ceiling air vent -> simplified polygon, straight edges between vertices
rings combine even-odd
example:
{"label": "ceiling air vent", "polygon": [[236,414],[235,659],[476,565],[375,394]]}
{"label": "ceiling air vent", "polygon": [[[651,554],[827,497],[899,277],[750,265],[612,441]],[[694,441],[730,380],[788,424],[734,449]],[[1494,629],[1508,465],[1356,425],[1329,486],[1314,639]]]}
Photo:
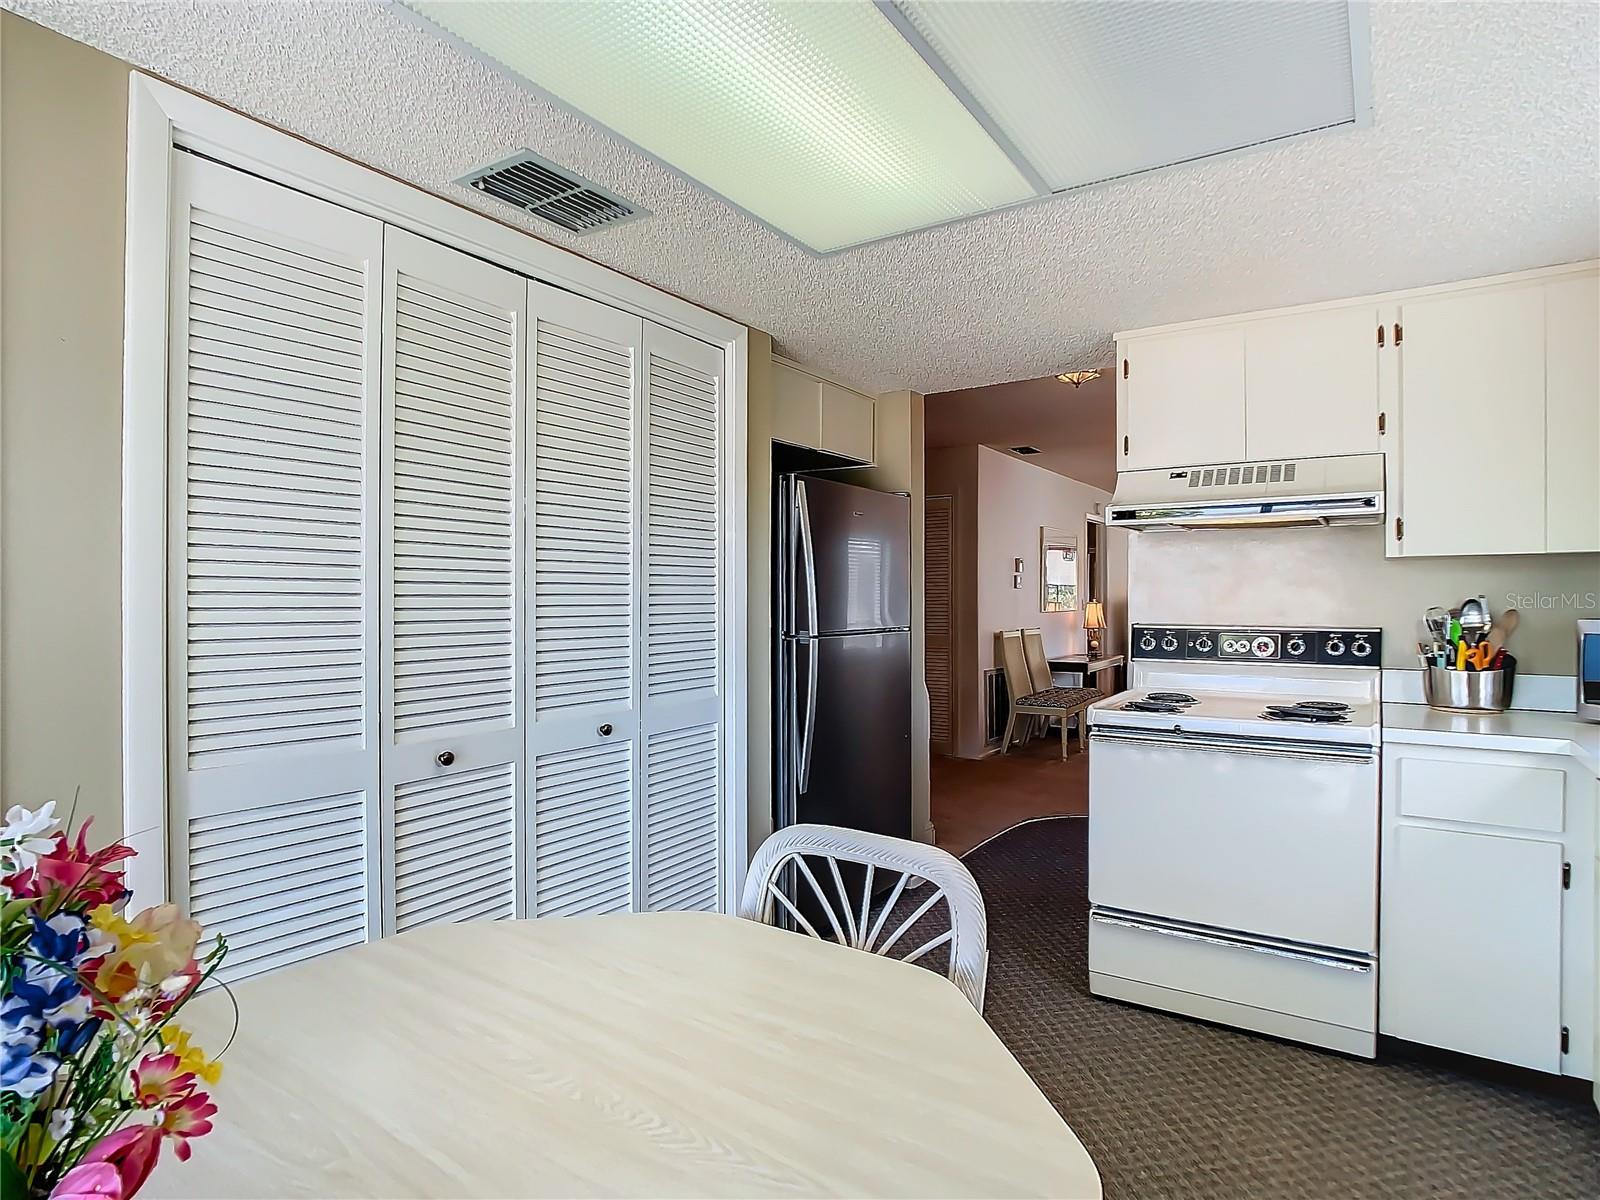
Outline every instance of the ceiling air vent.
{"label": "ceiling air vent", "polygon": [[456,181],[580,235],[649,215],[646,211],[526,149],[521,150],[509,157],[477,169]]}
{"label": "ceiling air vent", "polygon": [[1020,455],[1036,455],[1043,452],[1038,448],[1030,445],[1019,446],[1011,447],[1009,452]]}

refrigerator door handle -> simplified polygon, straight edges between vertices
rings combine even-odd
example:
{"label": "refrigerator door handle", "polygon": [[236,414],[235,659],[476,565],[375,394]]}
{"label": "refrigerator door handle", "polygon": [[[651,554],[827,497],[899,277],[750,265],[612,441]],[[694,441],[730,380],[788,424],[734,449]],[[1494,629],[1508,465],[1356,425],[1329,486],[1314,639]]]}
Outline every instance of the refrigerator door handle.
{"label": "refrigerator door handle", "polygon": [[803,794],[809,789],[815,734],[817,700],[819,647],[813,642],[797,642],[796,650],[803,646],[807,657],[807,686],[804,715],[800,738],[799,761],[796,794]]}
{"label": "refrigerator door handle", "polygon": [[798,528],[797,548],[804,558],[804,574],[807,610],[806,628],[803,632],[815,637],[818,631],[817,590],[815,555],[805,480],[796,479],[795,484],[795,517]]}

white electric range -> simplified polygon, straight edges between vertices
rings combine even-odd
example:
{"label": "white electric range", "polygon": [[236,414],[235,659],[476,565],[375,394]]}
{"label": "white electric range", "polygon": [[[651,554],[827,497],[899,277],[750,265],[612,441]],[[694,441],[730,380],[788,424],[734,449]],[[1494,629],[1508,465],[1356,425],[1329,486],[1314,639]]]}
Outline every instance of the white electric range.
{"label": "white electric range", "polygon": [[1129,689],[1090,707],[1089,968],[1092,993],[1371,1057],[1376,1041],[1381,632],[1375,629],[1133,627]]}

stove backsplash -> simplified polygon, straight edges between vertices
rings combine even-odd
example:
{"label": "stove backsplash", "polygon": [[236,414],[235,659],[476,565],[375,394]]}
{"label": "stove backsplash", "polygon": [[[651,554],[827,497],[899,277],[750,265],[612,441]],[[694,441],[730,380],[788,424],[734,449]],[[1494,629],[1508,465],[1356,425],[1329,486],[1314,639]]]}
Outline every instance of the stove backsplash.
{"label": "stove backsplash", "polygon": [[1129,617],[1132,624],[1346,627],[1371,626],[1383,629],[1382,665],[1415,668],[1415,643],[1422,635],[1422,614],[1430,604],[1453,606],[1467,595],[1484,594],[1495,614],[1513,605],[1524,612],[1511,647],[1525,673],[1568,675],[1575,673],[1574,621],[1600,616],[1600,554],[1386,559],[1384,553],[1385,526],[1316,529],[1229,529],[1137,532],[1129,537]]}

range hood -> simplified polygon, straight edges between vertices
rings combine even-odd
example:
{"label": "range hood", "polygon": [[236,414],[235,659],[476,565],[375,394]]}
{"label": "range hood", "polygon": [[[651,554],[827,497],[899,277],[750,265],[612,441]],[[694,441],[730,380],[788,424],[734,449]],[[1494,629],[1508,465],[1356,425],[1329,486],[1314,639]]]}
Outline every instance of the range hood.
{"label": "range hood", "polygon": [[1384,518],[1384,462],[1381,453],[1119,472],[1113,500],[1105,508],[1107,525],[1138,529],[1163,528],[1255,527],[1378,524]]}

